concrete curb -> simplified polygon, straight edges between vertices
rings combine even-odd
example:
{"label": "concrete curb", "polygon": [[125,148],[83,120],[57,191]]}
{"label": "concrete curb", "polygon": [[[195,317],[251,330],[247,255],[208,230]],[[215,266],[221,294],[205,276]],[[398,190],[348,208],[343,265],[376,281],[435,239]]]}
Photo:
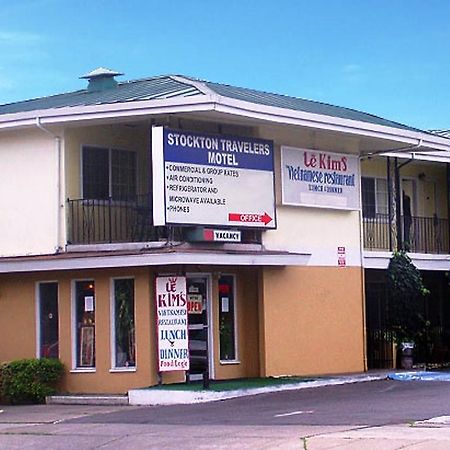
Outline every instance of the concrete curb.
{"label": "concrete curb", "polygon": [[46,397],[46,404],[71,405],[98,405],[111,406],[128,405],[129,401],[128,396],[120,396],[98,395],[63,395],[59,396],[52,396]]}
{"label": "concrete curb", "polygon": [[386,379],[386,374],[374,375],[350,376],[316,380],[275,386],[218,392],[208,391],[179,391],[160,388],[138,389],[133,389],[128,392],[129,404],[137,406],[164,405],[189,404],[203,403],[217,401],[234,398],[268,393],[335,385],[340,385],[350,383],[366,382]]}

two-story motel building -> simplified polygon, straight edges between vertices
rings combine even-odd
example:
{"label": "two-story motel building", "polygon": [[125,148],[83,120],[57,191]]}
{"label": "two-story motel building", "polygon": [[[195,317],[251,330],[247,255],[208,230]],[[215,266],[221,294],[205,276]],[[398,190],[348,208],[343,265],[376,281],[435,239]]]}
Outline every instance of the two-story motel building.
{"label": "two-story motel building", "polygon": [[[158,383],[161,336],[169,340],[183,334],[171,328],[168,316],[167,330],[157,334],[155,296],[160,282],[186,276],[190,377],[197,378],[207,369],[212,379],[289,375],[313,375],[365,371],[371,364],[369,332],[383,328],[371,312],[382,300],[383,275],[392,250],[407,240],[413,260],[436,285],[431,313],[436,315],[436,327],[450,328],[449,298],[445,275],[450,268],[449,231],[449,139],[358,111],[305,100],[176,76],[164,76],[118,83],[115,72],[99,69],[87,75],[89,87],[79,91],[0,106],[0,361],[34,357],[59,357],[66,366],[63,389],[69,392],[121,392]],[[163,383],[184,380],[184,371],[163,372]],[[409,211],[399,194],[409,193]],[[371,315],[366,329],[366,296]]]}

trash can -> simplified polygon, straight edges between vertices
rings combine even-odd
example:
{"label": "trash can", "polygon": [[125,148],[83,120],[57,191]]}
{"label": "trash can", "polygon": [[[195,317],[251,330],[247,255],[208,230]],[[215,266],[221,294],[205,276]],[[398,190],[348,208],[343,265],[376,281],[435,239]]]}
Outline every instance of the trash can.
{"label": "trash can", "polygon": [[413,365],[413,355],[414,343],[412,342],[405,342],[401,343],[401,368],[404,369],[408,370],[412,369]]}

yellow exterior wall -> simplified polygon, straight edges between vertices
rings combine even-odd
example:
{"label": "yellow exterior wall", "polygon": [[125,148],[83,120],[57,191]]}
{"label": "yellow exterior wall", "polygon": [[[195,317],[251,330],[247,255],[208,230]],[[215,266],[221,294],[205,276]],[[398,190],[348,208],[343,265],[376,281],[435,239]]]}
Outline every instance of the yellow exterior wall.
{"label": "yellow exterior wall", "polygon": [[[60,358],[67,369],[61,387],[62,391],[77,393],[125,393],[129,388],[150,386],[157,383],[157,357],[156,322],[154,300],[154,283],[155,271],[147,268],[85,270],[0,276],[0,326],[2,338],[0,342],[0,362],[21,358],[35,358],[37,353],[36,332],[36,288],[38,282],[58,282],[59,312],[59,348]],[[212,308],[215,375],[216,379],[259,376],[257,290],[256,281],[258,272],[254,269],[245,269],[215,268],[212,274],[212,296],[210,304]],[[136,371],[123,372],[111,371],[110,312],[111,302],[110,297],[111,279],[116,277],[133,277],[135,282],[136,354],[137,362]],[[95,319],[96,369],[93,373],[73,370],[72,339],[72,297],[74,280],[95,280]],[[226,364],[219,363],[218,307],[217,280],[219,272],[237,275],[237,290],[236,297],[239,364]],[[184,373],[180,372],[163,373],[163,382],[168,383],[184,381]],[[158,268],[163,273],[173,272],[173,268]],[[207,268],[196,268],[205,272]]]}
{"label": "yellow exterior wall", "polygon": [[[25,274],[13,277],[4,275],[0,277],[0,328],[2,332],[2,339],[0,343],[0,362],[20,358],[36,358],[36,282],[55,281],[59,282],[59,310],[60,358],[67,370],[61,387],[63,391],[88,393],[93,392],[122,393],[133,387],[144,387],[156,383],[155,345],[154,325],[153,298],[153,288],[152,277],[147,269],[100,270],[35,274]],[[110,278],[115,277],[129,277],[135,277],[136,350],[137,363],[136,372],[110,373],[111,365],[110,334]],[[72,372],[72,343],[71,339],[72,327],[71,302],[72,280],[91,279],[95,280],[96,300],[96,321],[95,325],[96,353],[96,373]]]}
{"label": "yellow exterior wall", "polygon": [[112,124],[108,125],[74,128],[68,128],[65,132],[65,155],[66,177],[66,189],[67,197],[71,199],[81,198],[81,149],[83,145],[88,145],[134,151],[137,152],[138,184],[138,194],[146,194],[149,188],[148,171],[150,166],[149,139],[150,128],[146,126],[142,126],[122,124]]}
{"label": "yellow exterior wall", "polygon": [[215,379],[229,379],[247,377],[257,377],[260,373],[258,352],[259,354],[258,317],[258,292],[257,288],[258,276],[258,272],[253,269],[247,269],[243,268],[231,271],[224,268],[223,274],[237,274],[236,285],[236,309],[237,357],[238,363],[220,363],[219,339],[217,331],[219,328],[219,310],[217,286],[218,277],[213,278],[213,300],[212,304],[213,312],[213,329],[216,330],[214,342],[214,355]]}
{"label": "yellow exterior wall", "polygon": [[[446,168],[445,164],[420,161],[414,161],[404,166],[400,169],[400,177],[413,180],[416,186],[416,196],[417,202],[415,215],[422,217],[432,217],[435,212],[439,218],[448,219]],[[387,176],[387,164],[385,158],[378,157],[367,160],[363,160],[361,164],[361,176],[384,178],[385,180]],[[435,199],[430,198],[430,183],[435,184]],[[399,165],[408,160],[399,159]]]}
{"label": "yellow exterior wall", "polygon": [[264,268],[261,282],[263,307],[260,317],[260,326],[264,331],[264,341],[260,347],[263,376],[293,375],[312,375],[363,371],[365,367],[364,362],[364,348],[362,270],[358,268],[288,267],[284,268]]}

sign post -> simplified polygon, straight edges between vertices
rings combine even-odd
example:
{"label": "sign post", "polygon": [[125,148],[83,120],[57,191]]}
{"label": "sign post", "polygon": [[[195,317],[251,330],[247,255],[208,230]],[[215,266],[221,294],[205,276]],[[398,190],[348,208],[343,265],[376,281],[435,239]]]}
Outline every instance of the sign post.
{"label": "sign post", "polygon": [[180,370],[189,371],[188,321],[187,308],[186,277],[182,276],[162,276],[156,278],[156,301],[158,344],[158,368],[159,372]]}

